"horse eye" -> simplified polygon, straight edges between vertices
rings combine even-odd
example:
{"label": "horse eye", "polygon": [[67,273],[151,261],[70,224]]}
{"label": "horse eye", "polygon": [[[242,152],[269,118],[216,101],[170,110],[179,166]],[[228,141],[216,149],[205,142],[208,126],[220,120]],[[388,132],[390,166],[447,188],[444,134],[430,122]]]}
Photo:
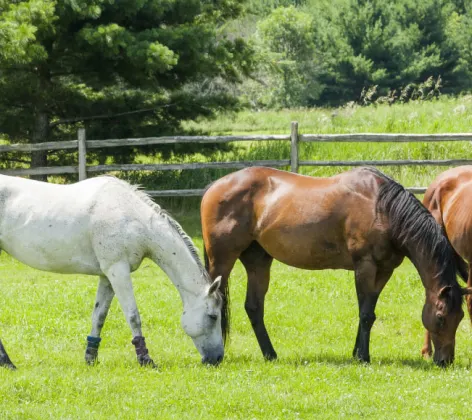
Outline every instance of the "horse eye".
{"label": "horse eye", "polygon": [[438,326],[439,325],[441,328],[444,325],[445,319],[443,315],[437,315]]}
{"label": "horse eye", "polygon": [[211,314],[207,315],[210,316],[208,317],[214,321],[216,321],[218,318],[219,317],[215,314]]}

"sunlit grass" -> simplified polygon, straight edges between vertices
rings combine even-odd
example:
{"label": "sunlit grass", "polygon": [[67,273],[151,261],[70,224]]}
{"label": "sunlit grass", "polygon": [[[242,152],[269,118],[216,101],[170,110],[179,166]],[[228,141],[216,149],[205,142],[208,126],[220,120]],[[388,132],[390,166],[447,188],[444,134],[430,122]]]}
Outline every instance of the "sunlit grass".
{"label": "sunlit grass", "polygon": [[[206,135],[253,134],[289,134],[291,121],[298,121],[300,133],[438,133],[469,132],[472,124],[472,95],[459,98],[443,97],[435,101],[363,107],[350,105],[335,109],[318,108],[312,109],[252,112],[246,110],[237,114],[222,114],[215,120],[205,120],[184,124],[186,132]],[[379,160],[427,160],[468,159],[472,157],[470,141],[460,142],[399,143],[300,143],[300,159],[319,161]],[[178,149],[166,162],[179,163],[243,161],[290,159],[290,145],[288,141],[264,141],[260,142],[238,142],[221,149],[217,146],[193,153],[181,154]],[[130,172],[119,175],[133,182],[142,184],[146,189],[200,189],[233,170],[229,169],[201,169],[176,171]],[[427,187],[436,175],[445,170],[446,166],[381,166],[380,169],[404,185],[411,187]],[[328,176],[348,170],[348,166],[324,167],[305,167],[300,167],[300,173],[316,176]],[[177,199],[164,199],[166,205],[179,209],[198,208],[198,199]],[[165,162],[158,153],[157,157],[141,155],[138,160],[142,163]]]}
{"label": "sunlit grass", "polygon": [[[413,266],[408,261],[398,269],[380,297],[371,342],[372,364],[367,366],[354,362],[351,357],[358,320],[353,274],[344,270],[303,271],[275,263],[272,272],[272,280],[266,303],[266,324],[279,357],[275,363],[264,362],[244,309],[246,280],[241,265],[237,264],[231,279],[233,331],[223,364],[217,368],[209,368],[200,364],[198,353],[180,326],[181,303],[177,291],[159,268],[146,261],[133,276],[136,296],[150,353],[159,366],[159,370],[140,368],[135,359],[130,332],[115,300],[104,328],[98,367],[85,366],[83,357],[97,281],[93,277],[44,273],[28,268],[3,253],[0,259],[0,336],[19,370],[13,372],[0,368],[0,419],[159,418],[220,419],[371,418],[468,418],[470,411],[472,337],[469,322],[466,318],[458,329],[455,366],[443,371],[420,357],[423,332],[420,315],[425,292]],[[201,240],[198,213],[175,214],[201,250]]]}

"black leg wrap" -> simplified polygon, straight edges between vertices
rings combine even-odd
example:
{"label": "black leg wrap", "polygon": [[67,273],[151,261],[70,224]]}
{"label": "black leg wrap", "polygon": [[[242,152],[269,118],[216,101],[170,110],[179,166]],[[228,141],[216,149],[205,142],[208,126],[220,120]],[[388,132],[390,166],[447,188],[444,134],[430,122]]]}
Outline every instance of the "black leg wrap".
{"label": "black leg wrap", "polygon": [[137,359],[141,366],[145,366],[149,365],[152,367],[156,367],[155,363],[153,361],[150,357],[148,353],[148,350],[145,343],[145,338],[142,336],[137,336],[133,338],[132,343],[135,347],[136,352],[137,356]]}
{"label": "black leg wrap", "polygon": [[88,336],[87,339],[87,346],[85,354],[85,359],[88,364],[92,364],[96,363],[98,356],[98,351],[101,340],[101,338],[97,337]]}

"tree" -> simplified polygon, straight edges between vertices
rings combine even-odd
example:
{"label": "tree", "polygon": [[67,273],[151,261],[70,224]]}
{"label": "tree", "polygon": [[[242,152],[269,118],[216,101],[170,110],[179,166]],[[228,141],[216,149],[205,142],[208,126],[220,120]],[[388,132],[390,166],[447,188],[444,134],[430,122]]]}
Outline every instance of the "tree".
{"label": "tree", "polygon": [[[203,115],[211,115],[215,110],[233,108],[238,102],[228,90],[229,85],[239,82],[241,74],[247,73],[252,65],[251,51],[242,39],[228,39],[220,29],[223,23],[241,14],[241,2],[237,0],[73,0],[0,0],[0,132],[13,142],[39,142],[62,138],[79,124],[86,124],[89,135],[98,138],[133,135],[138,136],[172,132],[178,128],[180,121]],[[37,152],[32,155],[32,166],[47,166],[46,153]]]}
{"label": "tree", "polygon": [[267,18],[259,22],[256,36],[260,58],[259,74],[258,78],[265,81],[265,85],[262,91],[267,98],[263,101],[270,106],[290,107],[297,106],[307,106],[317,99],[322,88],[317,81],[317,73],[318,69],[313,39],[313,20],[311,16],[297,9],[293,6],[276,8]]}
{"label": "tree", "polygon": [[336,42],[326,43],[319,47],[334,58],[330,71],[322,79],[327,88],[323,93],[322,100],[334,102],[341,100],[349,100],[356,99],[363,87],[376,85],[381,92],[385,93],[390,89],[398,89],[412,83],[422,82],[431,76],[437,78],[440,74],[446,86],[453,84],[454,77],[451,71],[457,66],[458,50],[448,42],[448,23],[454,11],[464,9],[459,1],[426,0],[419,2],[412,0],[400,0],[393,2],[386,0],[348,0],[339,4],[324,16],[330,24],[331,39],[336,38]]}

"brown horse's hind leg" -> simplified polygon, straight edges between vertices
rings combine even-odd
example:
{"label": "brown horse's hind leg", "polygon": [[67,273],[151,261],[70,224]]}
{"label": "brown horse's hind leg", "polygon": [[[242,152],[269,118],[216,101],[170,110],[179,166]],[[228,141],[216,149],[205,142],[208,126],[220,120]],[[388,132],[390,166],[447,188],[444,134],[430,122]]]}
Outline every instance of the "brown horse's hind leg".
{"label": "brown horse's hind leg", "polygon": [[369,346],[370,340],[370,332],[376,318],[375,313],[375,309],[378,298],[382,290],[392,274],[393,270],[378,270],[374,262],[369,259],[360,262],[357,266],[355,272],[356,290],[358,299],[359,311],[359,323],[355,346],[353,352],[353,356],[363,362],[370,363],[370,358]]}
{"label": "brown horse's hind leg", "polygon": [[432,344],[430,335],[429,331],[426,330],[424,339],[424,343],[421,352],[424,358],[427,359],[431,357],[433,353],[432,348]]}
{"label": "brown horse's hind leg", "polygon": [[245,304],[245,308],[264,357],[267,360],[273,360],[278,357],[273,347],[264,323],[264,304],[265,296],[268,290],[270,279],[270,269],[273,258],[256,242],[254,242],[241,254],[240,259],[246,269],[248,277],[248,284]]}
{"label": "brown horse's hind leg", "polygon": [[[466,300],[469,316],[472,323],[472,295],[466,295]],[[468,269],[468,274],[467,287],[472,287],[472,266],[470,263]]]}
{"label": "brown horse's hind leg", "polygon": [[216,279],[219,275],[221,278],[220,290],[222,293],[224,298],[223,302],[221,324],[224,342],[227,343],[230,331],[230,292],[228,283],[230,274],[239,255],[239,253],[233,252],[226,252],[222,253],[221,250],[225,251],[225,248],[216,246],[209,245],[206,251],[208,252],[207,256],[206,267],[212,279]]}
{"label": "brown horse's hind leg", "polygon": [[12,363],[0,339],[0,366],[3,366],[12,369],[16,369],[15,365]]}

